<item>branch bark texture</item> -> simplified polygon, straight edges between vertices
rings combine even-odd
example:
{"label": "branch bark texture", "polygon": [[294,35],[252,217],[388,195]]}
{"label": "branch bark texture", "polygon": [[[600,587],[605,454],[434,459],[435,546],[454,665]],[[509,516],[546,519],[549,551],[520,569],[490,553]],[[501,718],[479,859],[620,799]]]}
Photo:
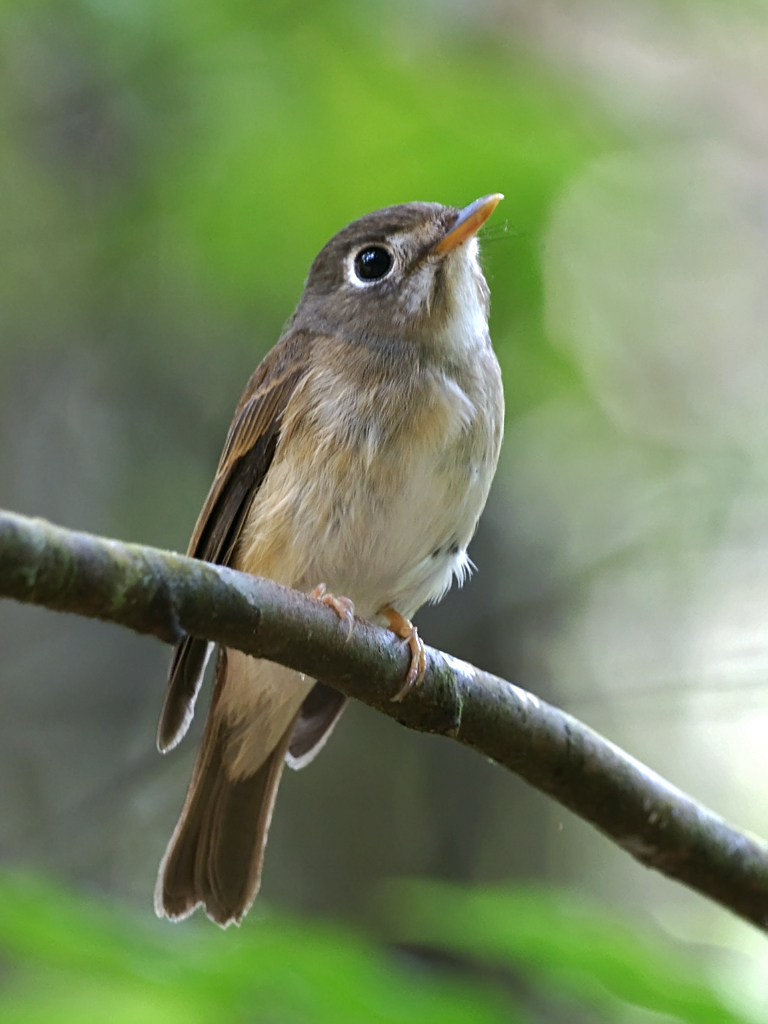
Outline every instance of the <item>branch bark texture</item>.
{"label": "branch bark texture", "polygon": [[399,704],[391,700],[401,687],[411,658],[406,645],[388,631],[358,619],[351,637],[334,612],[319,602],[270,581],[167,552],[58,528],[44,521],[0,512],[0,596],[116,623],[172,644],[191,634],[287,665],[366,703],[410,728],[451,737],[506,767],[600,830],[645,866],[653,868],[712,899],[761,928],[768,931],[768,845],[734,827],[583,724],[513,684],[428,647],[425,679]]}

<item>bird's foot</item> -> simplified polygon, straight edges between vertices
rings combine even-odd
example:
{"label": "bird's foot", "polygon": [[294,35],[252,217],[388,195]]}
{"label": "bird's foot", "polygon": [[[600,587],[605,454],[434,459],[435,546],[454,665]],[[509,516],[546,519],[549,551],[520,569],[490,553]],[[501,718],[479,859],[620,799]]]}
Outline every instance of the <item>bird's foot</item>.
{"label": "bird's foot", "polygon": [[404,617],[388,605],[379,612],[387,619],[391,631],[401,638],[407,641],[411,652],[411,661],[404,686],[390,699],[394,702],[401,702],[406,696],[414,685],[418,685],[422,682],[426,669],[426,657],[425,646],[412,622]]}
{"label": "bird's foot", "polygon": [[354,604],[350,599],[344,596],[337,596],[331,593],[326,592],[326,585],[321,583],[311,591],[309,596],[320,601],[334,610],[340,619],[347,623],[348,628],[347,637],[347,641],[351,636],[354,628],[355,622]]}

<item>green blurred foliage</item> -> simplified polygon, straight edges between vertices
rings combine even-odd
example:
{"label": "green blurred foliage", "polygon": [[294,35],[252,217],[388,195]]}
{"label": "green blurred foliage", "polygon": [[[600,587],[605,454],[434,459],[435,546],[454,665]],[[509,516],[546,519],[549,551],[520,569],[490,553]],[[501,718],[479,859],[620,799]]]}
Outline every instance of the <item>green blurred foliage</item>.
{"label": "green blurred foliage", "polygon": [[106,1021],[156,1022],[278,1021],[328,1024],[343,1021],[437,1024],[493,1024],[517,1019],[505,1011],[499,993],[484,991],[476,984],[439,977],[423,977],[416,971],[399,968],[365,936],[337,927],[274,917],[260,908],[240,930],[223,931],[197,920],[179,928],[164,923],[133,920],[119,908],[77,898],[29,875],[7,874],[0,876],[0,945],[6,957],[21,967],[9,973],[0,996],[0,1019],[6,1024],[30,1024],[34,1021]]}
{"label": "green blurred foliage", "polygon": [[567,894],[548,888],[532,886],[515,890],[484,889],[471,890],[434,882],[400,882],[387,885],[385,907],[392,934],[396,939],[460,953],[478,961],[499,966],[518,964],[532,984],[562,992],[597,1009],[609,1019],[619,1013],[621,1004],[635,1005],[689,1024],[744,1024],[747,1020],[726,1003],[716,989],[705,980],[704,973],[669,944],[614,915]]}
{"label": "green blurred foliage", "polygon": [[314,922],[290,920],[259,908],[241,929],[222,932],[198,919],[179,927],[132,918],[124,909],[73,895],[35,876],[6,872],[0,875],[0,950],[7,966],[0,996],[0,1018],[6,1024],[58,1021],[204,1022],[254,1020],[276,1022],[391,1022],[395,1024],[497,1024],[539,1020],[542,1007],[571,1009],[561,1020],[582,1019],[585,1009],[598,1014],[589,1020],[624,1022],[630,1007],[652,1010],[684,1024],[748,1024],[674,948],[560,892],[537,890],[467,890],[421,882],[391,884],[382,902],[392,938],[406,945],[383,947],[358,931]]}
{"label": "green blurred foliage", "polygon": [[[10,52],[2,78],[2,108],[11,130],[0,135],[0,173],[16,201],[0,215],[0,229],[24,241],[28,260],[12,247],[0,259],[0,288],[8,317],[14,309],[28,332],[35,318],[46,344],[66,343],[69,329],[80,328],[85,290],[98,296],[91,308],[98,345],[135,324],[133,342],[158,361],[213,357],[211,335],[202,324],[193,330],[185,317],[207,307],[252,327],[238,336],[253,361],[253,324],[261,325],[268,345],[300,295],[301,282],[316,251],[345,223],[376,207],[419,198],[461,205],[488,191],[503,191],[507,197],[495,220],[510,224],[503,242],[488,245],[486,260],[494,289],[494,321],[501,358],[514,361],[516,384],[510,400],[522,407],[549,387],[560,360],[541,345],[539,239],[554,194],[578,168],[617,140],[584,97],[478,25],[449,28],[436,10],[431,17],[391,5],[374,9],[343,0],[321,5],[160,0],[156,3],[5,3],[0,18]],[[161,345],[144,321],[148,315],[168,324]]]}

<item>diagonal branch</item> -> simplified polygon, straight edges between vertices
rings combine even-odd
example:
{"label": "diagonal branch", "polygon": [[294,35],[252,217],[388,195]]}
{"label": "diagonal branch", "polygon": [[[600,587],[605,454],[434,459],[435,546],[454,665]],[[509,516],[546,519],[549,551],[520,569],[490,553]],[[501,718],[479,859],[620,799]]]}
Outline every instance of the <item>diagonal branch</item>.
{"label": "diagonal branch", "polygon": [[162,551],[62,529],[43,521],[0,512],[0,596],[109,621],[174,644],[188,633],[278,662],[320,680],[392,717],[408,728],[452,737],[511,770],[599,829],[637,860],[707,896],[768,931],[768,845],[741,832],[578,721],[510,683],[428,647],[428,668],[423,682],[401,703],[393,703],[411,660],[407,647],[390,632],[358,619],[351,638],[335,613],[319,602],[267,580]]}

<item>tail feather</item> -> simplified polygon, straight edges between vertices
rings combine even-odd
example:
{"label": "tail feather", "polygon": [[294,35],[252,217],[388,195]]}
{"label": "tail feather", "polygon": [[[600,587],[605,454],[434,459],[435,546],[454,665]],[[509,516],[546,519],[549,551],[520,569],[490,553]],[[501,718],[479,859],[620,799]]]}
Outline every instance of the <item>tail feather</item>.
{"label": "tail feather", "polygon": [[195,704],[208,660],[214,645],[195,637],[186,637],[175,649],[169,673],[168,687],[159,723],[157,737],[157,745],[160,752],[166,753],[178,744],[186,732],[193,717]]}
{"label": "tail feather", "polygon": [[303,768],[313,760],[328,740],[346,705],[347,699],[343,694],[320,682],[316,682],[302,704],[294,724],[288,749],[285,757],[287,765],[294,769]]}
{"label": "tail feather", "polygon": [[258,892],[267,835],[293,723],[261,766],[253,774],[235,779],[231,778],[224,763],[228,726],[212,709],[185,805],[160,867],[155,896],[155,908],[158,915],[178,920],[189,915],[201,903],[210,918],[222,926],[241,921]]}

